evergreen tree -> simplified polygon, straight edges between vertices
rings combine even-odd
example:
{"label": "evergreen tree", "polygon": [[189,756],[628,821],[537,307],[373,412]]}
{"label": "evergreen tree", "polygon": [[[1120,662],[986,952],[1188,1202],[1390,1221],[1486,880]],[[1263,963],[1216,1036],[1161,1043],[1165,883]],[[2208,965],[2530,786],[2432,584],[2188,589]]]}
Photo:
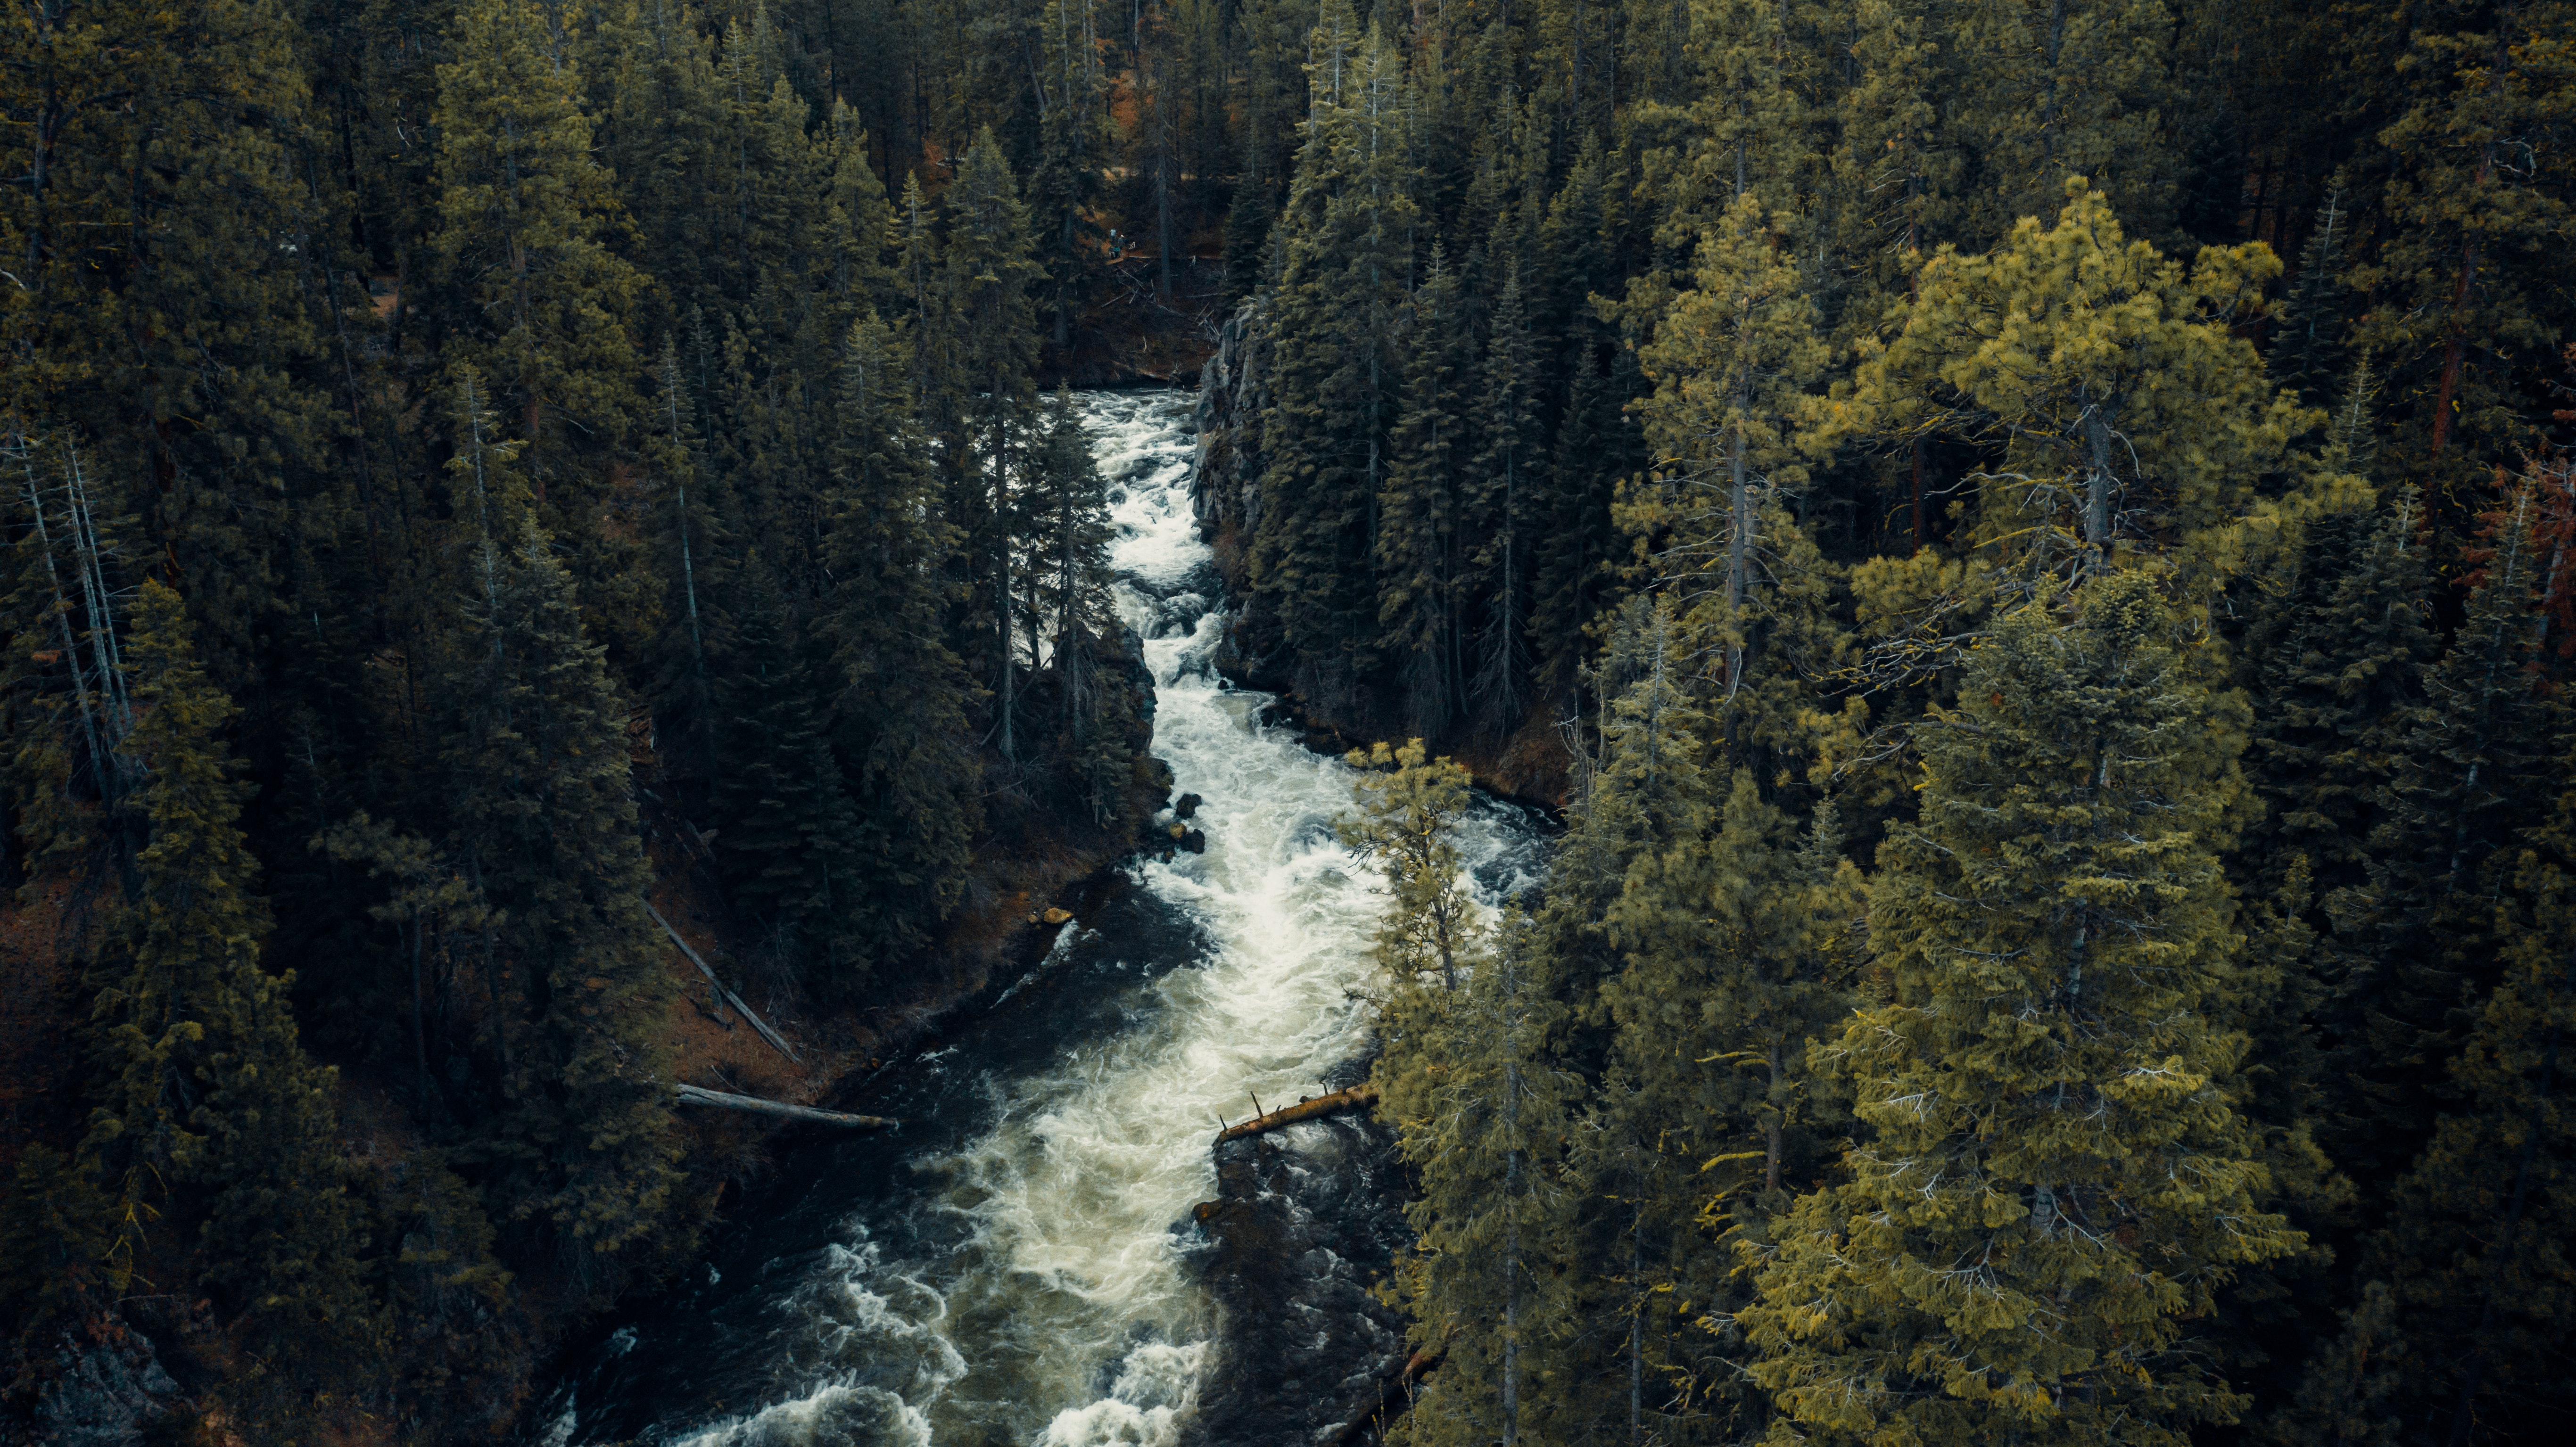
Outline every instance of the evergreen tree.
{"label": "evergreen tree", "polygon": [[[463,448],[450,463],[476,581],[449,627],[436,694],[456,709],[439,760],[453,849],[488,914],[480,931],[479,983],[486,999],[484,1107],[459,1161],[477,1170],[501,1213],[585,1250],[573,1258],[584,1271],[663,1232],[674,1173],[661,1035],[652,1027],[672,983],[641,900],[648,880],[629,777],[628,710],[582,626],[569,574],[535,520],[532,494],[515,468],[522,442]],[[461,381],[455,431],[462,438],[492,435],[468,368]]]}
{"label": "evergreen tree", "polygon": [[1479,442],[1471,514],[1483,522],[1483,536],[1472,562],[1483,618],[1470,691],[1490,732],[1500,734],[1516,724],[1526,709],[1532,660],[1528,645],[1532,559],[1538,542],[1533,524],[1545,500],[1544,433],[1539,410],[1538,342],[1529,325],[1518,275],[1507,275],[1494,305],[1476,413]]}
{"label": "evergreen tree", "polygon": [[1036,451],[1027,508],[1032,523],[1027,571],[1032,583],[1028,610],[1034,626],[1044,628],[1050,684],[1057,694],[1056,773],[1096,827],[1111,828],[1130,810],[1126,796],[1149,736],[1134,671],[1125,652],[1126,629],[1114,612],[1110,594],[1108,492],[1068,393],[1059,391]]}
{"label": "evergreen tree", "polygon": [[1701,240],[1691,289],[1676,296],[1642,356],[1657,393],[1645,407],[1648,443],[1655,448],[1666,485],[1632,497],[1629,527],[1638,533],[1659,534],[1662,570],[1671,579],[1707,579],[1692,587],[1711,598],[1699,611],[1723,655],[1722,674],[1730,701],[1743,685],[1764,507],[1808,475],[1795,442],[1807,385],[1821,369],[1826,353],[1815,331],[1815,309],[1782,245],[1784,238],[1751,191],[1737,198]]}
{"label": "evergreen tree", "polygon": [[1460,282],[1435,248],[1429,277],[1414,300],[1404,368],[1403,407],[1392,434],[1385,487],[1374,506],[1383,649],[1403,662],[1410,727],[1433,737],[1443,733],[1465,704],[1465,657],[1468,476],[1473,449],[1467,407],[1472,337],[1463,311]]}
{"label": "evergreen tree", "polygon": [[[142,1224],[174,1199],[202,1200],[207,1279],[230,1292],[253,1341],[278,1361],[290,1393],[342,1365],[339,1353],[375,1351],[383,1326],[363,1278],[364,1226],[338,1146],[332,1072],[304,1054],[286,993],[290,981],[265,974],[258,959],[270,923],[264,901],[249,889],[259,870],[238,823],[247,794],[221,736],[236,707],[208,681],[178,595],[153,579],[138,593],[127,650],[135,673],[136,722],[128,745],[148,772],[135,801],[150,827],[133,864],[133,886],[98,970],[94,1051],[105,1084],[80,1151],[84,1167],[117,1197],[108,1262],[121,1282],[140,1266]],[[264,1401],[253,1408],[262,1418],[293,1406]]]}
{"label": "evergreen tree", "polygon": [[2299,1239],[2266,1209],[2270,1183],[2241,1110],[2243,1038],[2223,1023],[2264,965],[2244,960],[2214,846],[2235,781],[2236,722],[2192,677],[2152,578],[2127,571],[2088,586],[2068,626],[2037,606],[2009,614],[1971,655],[1958,709],[1924,728],[1921,822],[1890,834],[1870,903],[1871,948],[1893,997],[1859,1014],[1827,1057],[1872,1133],[1845,1157],[1849,1180],[1805,1196],[1760,1252],[1759,1301],[1736,1317],[1765,1356],[1751,1372],[1806,1431],[1864,1440],[1968,1440],[2007,1432],[2025,1440],[2179,1443],[2191,1423],[2231,1421],[2243,1403],[2194,1359],[2189,1331],[2233,1270],[2299,1249]]}
{"label": "evergreen tree", "polygon": [[[1901,331],[1885,343],[1863,342],[1852,393],[1821,425],[1827,439],[1861,433],[1901,444],[1924,438],[1953,438],[1990,456],[1964,543],[1991,549],[2013,574],[2099,571],[2113,553],[2144,533],[2175,534],[2196,568],[2230,568],[2243,547],[2234,525],[2289,475],[2309,466],[2292,451],[2293,439],[2320,420],[2271,387],[2250,344],[2229,335],[2232,319],[2249,311],[2278,264],[2261,244],[2204,251],[2188,276],[2144,241],[2128,242],[2102,193],[2069,181],[2066,205],[2052,228],[2026,217],[1989,256],[1943,251],[1928,262]],[[2349,480],[2331,474],[2311,481],[2321,503],[2350,492]]]}
{"label": "evergreen tree", "polygon": [[607,172],[592,156],[593,131],[575,58],[561,45],[537,0],[477,0],[458,9],[448,44],[454,60],[438,67],[439,225],[433,242],[453,294],[455,332],[442,352],[452,369],[465,364],[493,382],[555,529],[579,545],[592,529],[588,512],[605,486],[605,454],[633,422],[640,365],[626,322],[646,279],[609,244],[624,219]]}
{"label": "evergreen tree", "polygon": [[[2567,1245],[2576,1235],[2576,1139],[2565,1103],[2568,1048],[2576,1020],[2576,792],[2565,788],[2572,757],[2562,742],[2552,811],[2517,854],[2510,893],[2498,910],[2502,977],[2480,1007],[2449,1070],[2459,1105],[2440,1119],[2422,1155],[2395,1186],[2388,1225],[2363,1256],[2361,1275],[2393,1286],[2397,1314],[2414,1352],[2385,1411],[2408,1440],[2465,1442],[2507,1421],[2537,1424],[2569,1407],[2570,1342],[2563,1326],[2576,1280]],[[2366,1290],[2353,1318],[2357,1331],[2383,1306]]]}
{"label": "evergreen tree", "polygon": [[2565,61],[2572,18],[2559,6],[2500,2],[2392,15],[2403,58],[2368,78],[2372,90],[2387,89],[2392,108],[2368,155],[2387,180],[2378,202],[2379,235],[2352,274],[2352,285],[2386,301],[2373,306],[2357,338],[2387,365],[2395,393],[2411,404],[2392,461],[2457,523],[2478,505],[2474,491],[2491,465],[2510,462],[2538,420],[2523,400],[2537,379],[2524,367],[2551,364],[2566,338],[2568,315],[2546,240],[2566,227],[2571,202],[2565,157],[2537,139],[2558,125],[2576,81]]}
{"label": "evergreen tree", "polygon": [[2171,90],[2172,11],[2158,0],[1976,0],[1958,7],[1950,37],[1961,62],[1955,113],[1979,161],[1968,226],[1980,242],[2000,241],[2027,220],[2044,217],[2058,205],[2070,178],[2089,178],[2093,188],[2139,235],[2162,236],[2174,217],[2182,164],[2159,106]]}
{"label": "evergreen tree", "polygon": [[2350,940],[2352,958],[2325,1007],[2334,1090],[2333,1150],[2339,1164],[2362,1180],[2390,1180],[2406,1169],[2429,1138],[2447,1088],[2448,1065],[2497,979],[2498,941],[2493,913],[2519,832],[2537,822],[2540,782],[2547,774],[2547,716],[2527,670],[2538,636],[2534,612],[2545,587],[2532,524],[2538,509],[2537,491],[2526,478],[2491,516],[2480,576],[2451,647],[2424,677],[2425,705],[2412,713],[2398,747],[2394,777],[2376,794],[2365,879],[2327,897],[2339,941]]}
{"label": "evergreen tree", "polygon": [[1255,594],[1276,618],[1297,658],[1300,694],[1338,706],[1349,702],[1374,664],[1378,500],[1390,477],[1389,431],[1400,418],[1398,322],[1415,263],[1412,239],[1419,212],[1412,193],[1407,130],[1410,90],[1401,53],[1379,28],[1363,34],[1344,0],[1326,0],[1307,46],[1312,113],[1288,201],[1276,226],[1282,249],[1281,277],[1271,296],[1272,405],[1263,423],[1263,507],[1250,539],[1249,570]]}
{"label": "evergreen tree", "polygon": [[835,587],[818,625],[831,643],[837,676],[835,738],[862,815],[856,870],[863,886],[841,922],[852,955],[850,985],[861,967],[879,969],[917,951],[962,893],[978,811],[979,778],[967,722],[978,692],[942,627],[957,591],[946,564],[959,535],[938,507],[940,484],[910,405],[905,362],[892,329],[871,315],[854,325],[844,348],[837,393],[831,557]]}
{"label": "evergreen tree", "polygon": [[1005,759],[1016,759],[1022,724],[1014,712],[1019,680],[1016,604],[1021,594],[1015,575],[1015,539],[1023,525],[1020,494],[1030,444],[1024,420],[1032,409],[1037,338],[1031,286],[1043,272],[1031,255],[1027,212],[999,144],[988,130],[979,134],[942,201],[946,238],[941,257],[940,303],[952,314],[944,324],[949,352],[933,375],[962,390],[956,439],[942,448],[951,470],[949,515],[963,533],[959,559],[969,571],[983,629],[970,624],[971,656],[986,659],[997,717],[993,738]]}

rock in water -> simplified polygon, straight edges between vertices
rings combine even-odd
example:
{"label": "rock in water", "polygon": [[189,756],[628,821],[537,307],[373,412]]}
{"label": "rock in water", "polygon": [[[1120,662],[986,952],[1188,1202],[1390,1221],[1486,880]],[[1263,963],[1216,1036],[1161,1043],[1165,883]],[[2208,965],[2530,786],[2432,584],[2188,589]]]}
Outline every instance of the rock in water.
{"label": "rock in water", "polygon": [[1178,844],[1181,849],[1196,854],[1204,854],[1206,846],[1206,836],[1202,830],[1190,829],[1179,835]]}
{"label": "rock in water", "polygon": [[1192,818],[1203,801],[1202,796],[1195,793],[1189,793],[1181,796],[1174,806],[1174,815],[1176,819],[1185,820]]}

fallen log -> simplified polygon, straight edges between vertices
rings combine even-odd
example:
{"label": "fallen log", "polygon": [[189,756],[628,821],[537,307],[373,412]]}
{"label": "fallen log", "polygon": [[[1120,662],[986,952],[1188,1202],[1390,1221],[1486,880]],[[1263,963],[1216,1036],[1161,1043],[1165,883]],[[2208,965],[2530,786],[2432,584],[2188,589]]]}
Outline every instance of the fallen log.
{"label": "fallen log", "polygon": [[681,1083],[677,1088],[679,1104],[711,1106],[773,1116],[783,1119],[852,1129],[889,1127],[900,1123],[892,1118],[846,1114],[748,1096],[710,1090]]}
{"label": "fallen log", "polygon": [[1263,1133],[1303,1121],[1371,1105],[1378,1099],[1374,1084],[1365,1083],[1257,1116],[1253,1119],[1222,1129],[1216,1140],[1218,1144]]}
{"label": "fallen log", "polygon": [[762,1037],[792,1061],[801,1065],[801,1059],[787,1042],[720,981],[711,968],[677,932],[675,928],[647,901],[644,905],[647,913],[681,951],[701,972],[722,998],[745,1017]]}
{"label": "fallen log", "polygon": [[1437,1346],[1427,1346],[1412,1353],[1396,1375],[1380,1383],[1376,1401],[1350,1420],[1335,1438],[1333,1447],[1356,1447],[1368,1437],[1373,1426],[1382,1440],[1386,1424],[1411,1404],[1411,1387],[1445,1360],[1450,1338],[1445,1336]]}

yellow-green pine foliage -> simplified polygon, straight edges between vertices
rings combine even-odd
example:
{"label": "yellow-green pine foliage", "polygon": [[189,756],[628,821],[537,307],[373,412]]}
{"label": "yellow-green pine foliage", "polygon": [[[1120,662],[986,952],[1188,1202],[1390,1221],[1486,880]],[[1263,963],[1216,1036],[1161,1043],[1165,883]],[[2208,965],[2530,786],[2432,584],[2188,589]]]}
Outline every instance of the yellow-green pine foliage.
{"label": "yellow-green pine foliage", "polygon": [[2070,178],[2086,178],[2144,236],[2162,236],[2173,218],[2182,158],[2174,153],[2160,108],[2171,100],[2174,13],[2160,0],[1962,0],[1950,9],[1941,37],[1958,58],[1958,89],[1947,96],[1957,132],[1979,159],[1971,187],[1969,229],[1980,244],[1993,244],[2030,219],[2043,218],[2058,206]]}
{"label": "yellow-green pine foliage", "polygon": [[2271,1209],[2262,1144],[2241,1113],[2243,1036],[2227,1024],[2266,963],[2246,960],[2219,861],[2241,727],[2195,679],[2181,631],[2148,574],[2124,571],[2085,588],[2068,620],[2039,605],[2009,614],[1971,652],[1955,707],[1921,725],[1920,817],[1882,845],[1869,916],[1871,951],[1891,993],[1821,1048],[1865,1128],[1845,1158],[1846,1179],[1804,1197],[1758,1252],[1759,1300],[1736,1317],[1764,1356],[1750,1371],[1802,1434],[1869,1443],[2079,1442],[2179,1447],[2195,1424],[2231,1421],[2243,1402],[2215,1377],[2192,1336],[2235,1271],[2302,1247]]}
{"label": "yellow-green pine foliage", "polygon": [[1755,624],[1752,611],[1772,561],[1798,550],[1763,536],[1763,519],[1808,479],[1799,426],[1810,409],[1808,390],[1828,359],[1814,305],[1779,217],[1767,211],[1757,192],[1745,191],[1700,236],[1690,289],[1675,296],[1640,355],[1656,393],[1640,407],[1657,468],[1653,481],[1630,491],[1624,520],[1656,549],[1661,572],[1706,599],[1693,609],[1693,621],[1723,655],[1721,686],[1730,701],[1742,691]]}
{"label": "yellow-green pine foliage", "polygon": [[1481,949],[1482,926],[1462,878],[1461,856],[1451,836],[1470,806],[1470,778],[1466,770],[1447,758],[1430,759],[1420,739],[1392,748],[1384,743],[1348,754],[1347,762],[1360,773],[1354,782],[1359,810],[1337,822],[1341,842],[1384,873],[1391,900],[1376,937],[1374,952],[1396,990],[1436,973],[1443,989],[1455,989],[1461,967]]}
{"label": "yellow-green pine foliage", "polygon": [[1972,515],[1958,540],[1986,563],[2019,577],[2096,570],[2121,549],[2179,545],[2195,569],[2232,568],[2247,545],[2237,524],[2298,482],[2334,498],[2356,491],[2349,478],[2310,478],[2295,440],[2324,419],[2272,387],[2252,346],[2230,329],[2261,311],[2260,288],[2279,272],[2278,262],[2262,243],[2204,250],[2188,270],[2144,241],[2129,241],[2104,194],[2074,180],[2053,226],[2027,217],[1988,255],[1943,250],[1924,265],[1918,297],[1892,338],[1862,343],[1852,389],[1820,424],[1825,437],[1863,436],[1892,444],[1938,438],[1977,449],[1983,462]]}
{"label": "yellow-green pine foliage", "polygon": [[1573,1203],[1561,1166],[1575,1081],[1554,1059],[1550,1038],[1562,1014],[1542,956],[1533,950],[1528,921],[1508,909],[1490,940],[1453,986],[1398,988],[1383,1019],[1388,1048],[1376,1069],[1380,1117],[1396,1125],[1401,1152],[1419,1175],[1421,1193],[1405,1209],[1420,1239],[1396,1264],[1393,1293],[1409,1314],[1415,1350],[1447,1351],[1399,1428],[1403,1441],[1433,1447],[1577,1441],[1558,1421],[1566,1299],[1575,1282],[1538,1264],[1557,1257]]}

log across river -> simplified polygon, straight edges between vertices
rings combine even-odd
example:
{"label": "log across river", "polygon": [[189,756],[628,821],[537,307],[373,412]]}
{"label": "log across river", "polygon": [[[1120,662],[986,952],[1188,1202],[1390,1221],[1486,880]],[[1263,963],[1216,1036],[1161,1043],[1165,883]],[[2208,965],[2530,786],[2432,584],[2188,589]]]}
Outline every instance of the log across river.
{"label": "log across river", "polygon": [[[1120,601],[1156,675],[1155,753],[1174,768],[1176,793],[1198,793],[1207,852],[1129,866],[1129,885],[1059,929],[1047,961],[916,1057],[889,1067],[866,1108],[902,1122],[887,1132],[818,1131],[783,1142],[772,1177],[668,1295],[618,1324],[549,1390],[529,1440],[542,1447],[629,1443],[698,1447],[1090,1447],[1196,1443],[1201,1386],[1224,1365],[1225,1326],[1195,1270],[1193,1205],[1217,1194],[1210,1142],[1220,1126],[1322,1092],[1326,1074],[1367,1047],[1367,946],[1380,896],[1336,843],[1330,821],[1349,804],[1349,771],[1257,719],[1267,696],[1228,688],[1210,666],[1224,626],[1220,586],[1191,516],[1185,394],[1094,393],[1079,401],[1115,500]],[[1482,809],[1462,843],[1488,893],[1523,885],[1535,867],[1535,831],[1512,810]]]}

